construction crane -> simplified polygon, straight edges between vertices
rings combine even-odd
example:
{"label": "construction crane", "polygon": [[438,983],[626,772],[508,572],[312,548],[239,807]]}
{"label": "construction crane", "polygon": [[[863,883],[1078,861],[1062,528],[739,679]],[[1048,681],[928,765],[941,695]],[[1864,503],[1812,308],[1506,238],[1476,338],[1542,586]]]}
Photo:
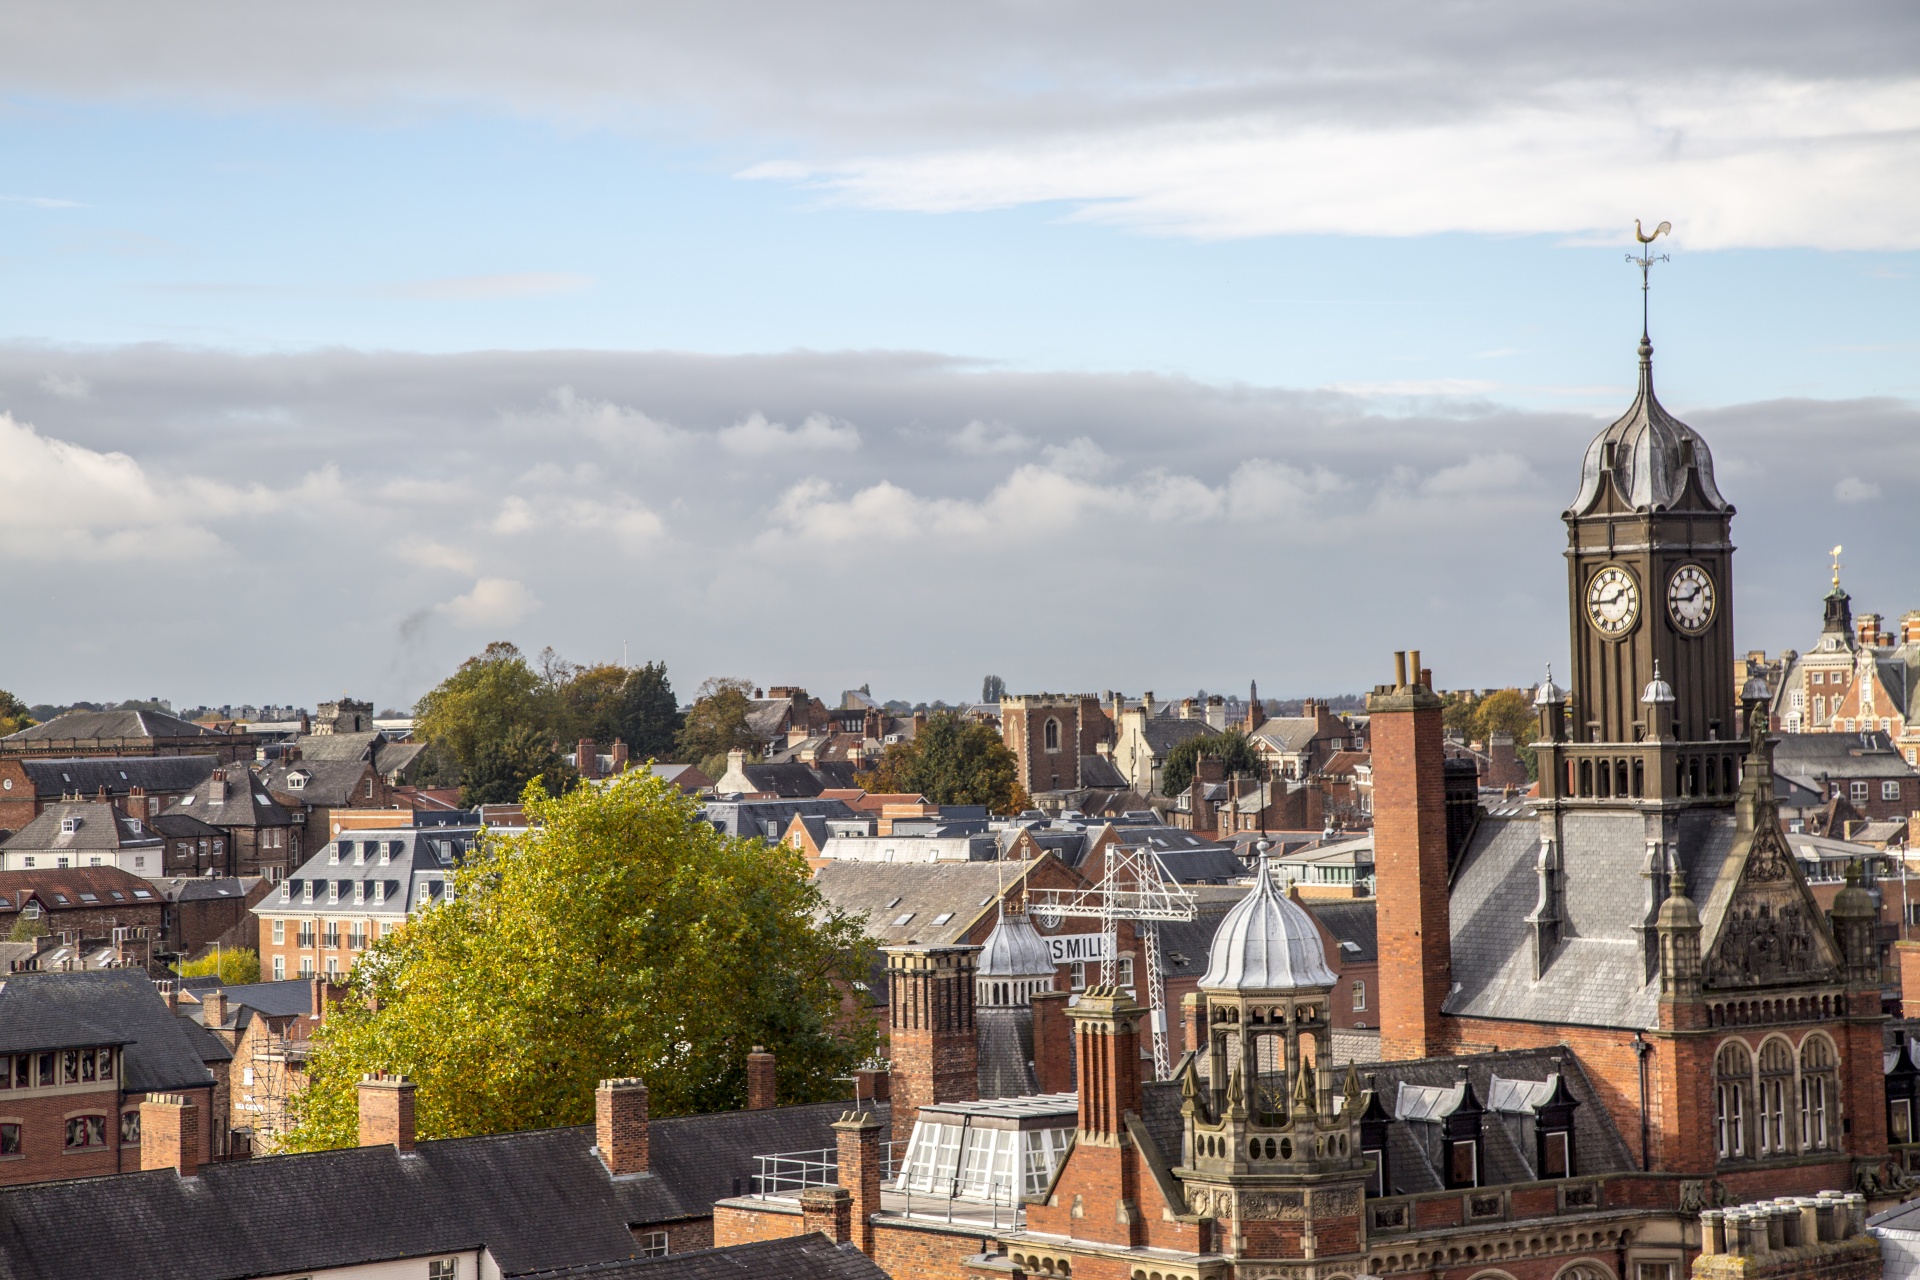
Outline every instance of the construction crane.
{"label": "construction crane", "polygon": [[1111,837],[1106,844],[1103,877],[1095,884],[1079,890],[1029,889],[1028,910],[1050,929],[1067,917],[1099,916],[1104,940],[1100,982],[1109,986],[1117,984],[1118,923],[1123,919],[1132,922],[1142,945],[1147,973],[1145,980],[1152,1030],[1156,1079],[1169,1079],[1172,1069],[1163,977],[1159,925],[1160,921],[1191,921],[1197,916],[1196,900],[1188,890],[1167,878],[1153,849],[1143,846],[1128,846]]}

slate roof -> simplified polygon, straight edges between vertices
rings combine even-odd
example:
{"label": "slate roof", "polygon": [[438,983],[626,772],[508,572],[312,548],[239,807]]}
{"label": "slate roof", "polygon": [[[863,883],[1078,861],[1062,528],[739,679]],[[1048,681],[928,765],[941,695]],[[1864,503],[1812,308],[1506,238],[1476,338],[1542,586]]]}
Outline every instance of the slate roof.
{"label": "slate roof", "polygon": [[[158,1091],[207,1086],[214,1082],[206,1062],[230,1060],[231,1053],[199,1026],[171,1012],[143,969],[111,969],[98,971],[15,974],[0,984],[0,1053],[100,1044],[125,1044],[122,1093]],[[0,1231],[0,1258],[4,1258],[6,1231]]]}
{"label": "slate roof", "polygon": [[72,711],[9,735],[0,741],[17,745],[41,741],[53,742],[70,740],[203,737],[220,738],[225,736],[199,725],[159,712],[140,710],[115,710],[111,711]]}
{"label": "slate roof", "polygon": [[149,881],[112,865],[97,866],[0,871],[0,911],[15,911],[31,896],[47,911],[125,907],[158,906],[163,899]]}
{"label": "slate roof", "polygon": [[1142,736],[1157,759],[1163,757],[1174,747],[1191,738],[1214,735],[1214,731],[1203,720],[1182,720],[1169,717],[1156,716],[1144,718]]}
{"label": "slate roof", "polygon": [[743,764],[741,771],[752,784],[756,792],[784,799],[808,798],[818,796],[823,789],[820,779],[805,765],[796,763],[774,764]]}
{"label": "slate roof", "polygon": [[170,839],[193,839],[218,837],[227,834],[221,829],[185,813],[169,810],[149,820],[149,826],[161,836]]}
{"label": "slate roof", "polygon": [[558,1271],[538,1273],[539,1280],[764,1280],[769,1276],[786,1280],[888,1280],[886,1274],[850,1242],[836,1245],[826,1235],[816,1232],[801,1236],[754,1242],[656,1258],[588,1265]]}
{"label": "slate roof", "polygon": [[1080,781],[1082,788],[1090,788],[1120,790],[1128,788],[1128,781],[1118,768],[1108,757],[1097,755],[1082,755],[1079,759]]}
{"label": "slate roof", "polygon": [[270,796],[266,783],[244,765],[231,765],[220,771],[224,778],[224,798],[218,801],[213,798],[214,780],[212,772],[167,810],[165,814],[191,816],[211,825],[229,829],[291,826],[298,819]]}
{"label": "slate roof", "polygon": [[1298,752],[1306,750],[1321,729],[1321,722],[1315,717],[1279,717],[1265,720],[1250,736],[1258,742],[1266,744],[1272,750],[1283,752]]}
{"label": "slate roof", "polygon": [[[832,1146],[831,1126],[845,1102],[653,1121],[650,1127],[651,1168],[647,1174],[612,1179],[594,1151],[592,1126],[426,1142],[404,1156],[389,1145],[205,1165],[196,1180],[181,1180],[172,1169],[0,1189],[0,1275],[35,1280],[88,1280],[107,1273],[119,1280],[237,1280],[486,1248],[508,1276],[631,1258],[636,1245],[629,1227],[709,1215],[713,1201],[750,1185],[755,1155]],[[316,1205],[342,1229],[315,1230]]]}
{"label": "slate roof", "polygon": [[702,808],[702,816],[718,830],[727,835],[778,839],[794,816],[800,814],[832,818],[855,818],[861,816],[843,801],[837,799],[811,798],[790,800],[748,801],[740,800],[723,801],[709,800]]}
{"label": "slate roof", "polygon": [[[867,916],[866,935],[885,945],[913,942],[931,945],[948,945],[961,941],[975,924],[992,911],[1001,891],[1017,887],[1041,863],[1039,859],[1020,862],[887,863],[840,861],[827,863],[816,874],[813,881],[833,908]],[[950,918],[935,924],[942,914]]]}
{"label": "slate roof", "polygon": [[1335,938],[1339,954],[1329,956],[1337,965],[1374,963],[1378,961],[1376,901],[1370,899],[1334,899],[1302,898],[1302,904]]}
{"label": "slate roof", "polygon": [[1118,841],[1125,846],[1151,849],[1158,857],[1162,870],[1169,878],[1181,883],[1229,884],[1247,875],[1247,868],[1230,846],[1174,827],[1128,824],[1112,826]]}
{"label": "slate roof", "polygon": [[[343,832],[323,846],[253,908],[261,916],[287,911],[305,915],[391,916],[398,918],[443,900],[455,865],[471,847],[479,828],[430,827]],[[314,885],[311,902],[305,894],[308,884]],[[329,893],[329,886],[337,886],[337,897]]]}
{"label": "slate roof", "polygon": [[199,979],[189,978],[182,981],[182,987],[197,997],[216,991],[223,992],[230,1006],[245,1005],[271,1017],[306,1015],[312,1012],[312,981],[302,979],[246,984],[223,984],[216,978]]}
{"label": "slate roof", "polygon": [[[1576,1025],[1644,1029],[1656,1026],[1658,986],[1646,976],[1637,926],[1647,911],[1648,884],[1643,874],[1648,829],[1641,813],[1626,811],[1571,812],[1562,816],[1564,935],[1544,976],[1535,980],[1528,916],[1538,899],[1537,858],[1542,827],[1534,816],[1483,816],[1456,870],[1451,896],[1452,972],[1457,987],[1442,1007],[1449,1014]],[[1732,809],[1706,808],[1682,811],[1677,820],[1678,845],[1690,896],[1700,906],[1704,939],[1712,939],[1733,887],[1724,877],[1736,824]]]}
{"label": "slate roof", "polygon": [[159,878],[151,882],[164,900],[171,902],[233,900],[244,901],[249,891],[260,882],[260,877],[189,876]]}
{"label": "slate roof", "polygon": [[56,797],[74,793],[94,797],[103,786],[111,796],[126,796],[134,785],[150,792],[185,792],[204,780],[219,763],[218,756],[181,756],[26,759],[20,765],[39,797]]}
{"label": "slate roof", "polygon": [[1872,778],[1920,778],[1920,771],[1907,764],[1887,733],[1876,731],[1862,734],[1830,733],[1778,734],[1774,757],[1775,775],[1788,775],[1804,783],[1815,783],[1823,776],[1837,779]]}
{"label": "slate roof", "polygon": [[982,1099],[1030,1096],[1040,1091],[1033,1069],[1032,1008],[981,1008],[975,1011],[978,1058],[977,1071],[978,1096]]}
{"label": "slate roof", "polygon": [[[365,761],[345,760],[281,760],[271,762],[261,769],[259,776],[273,795],[285,795],[294,803],[315,806],[338,807],[350,806],[356,797],[356,792],[368,766]],[[307,778],[302,786],[290,786],[290,775],[303,772]]]}
{"label": "slate roof", "polygon": [[[112,852],[127,848],[150,848],[159,846],[160,836],[139,819],[121,813],[106,801],[57,801],[48,805],[40,814],[5,841],[4,846],[10,852]],[[62,825],[70,818],[78,823],[74,830],[66,831]]]}

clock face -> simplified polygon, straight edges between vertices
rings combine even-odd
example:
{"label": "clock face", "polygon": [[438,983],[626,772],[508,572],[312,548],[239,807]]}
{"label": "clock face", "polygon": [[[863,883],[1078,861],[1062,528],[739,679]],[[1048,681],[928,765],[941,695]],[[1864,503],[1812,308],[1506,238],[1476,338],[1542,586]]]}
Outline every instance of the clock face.
{"label": "clock face", "polygon": [[1623,636],[1632,628],[1637,619],[1639,607],[1638,585],[1627,571],[1616,566],[1608,566],[1593,576],[1589,584],[1586,601],[1590,621],[1599,632],[1610,637]]}
{"label": "clock face", "polygon": [[1709,573],[1700,565],[1688,564],[1677,568],[1671,577],[1667,593],[1668,606],[1673,623],[1684,633],[1697,634],[1705,630],[1713,619],[1716,606],[1715,586]]}

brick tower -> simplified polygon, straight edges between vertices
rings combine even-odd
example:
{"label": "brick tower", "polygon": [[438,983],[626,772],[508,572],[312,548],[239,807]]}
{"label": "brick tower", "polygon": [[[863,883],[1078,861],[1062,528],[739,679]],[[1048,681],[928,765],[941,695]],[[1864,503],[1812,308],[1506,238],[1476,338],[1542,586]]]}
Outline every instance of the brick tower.
{"label": "brick tower", "polygon": [[1374,784],[1374,828],[1382,1016],[1382,1054],[1389,1060],[1428,1057],[1443,1051],[1442,1005],[1451,986],[1448,866],[1441,699],[1433,692],[1416,649],[1410,669],[1406,652],[1395,653],[1395,685],[1378,687],[1368,698]]}

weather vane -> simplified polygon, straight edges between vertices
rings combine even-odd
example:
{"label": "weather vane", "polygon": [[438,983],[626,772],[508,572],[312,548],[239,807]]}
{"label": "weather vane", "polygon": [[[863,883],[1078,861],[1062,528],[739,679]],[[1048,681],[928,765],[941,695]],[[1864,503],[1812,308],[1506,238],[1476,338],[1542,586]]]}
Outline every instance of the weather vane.
{"label": "weather vane", "polygon": [[1671,222],[1663,221],[1649,234],[1642,230],[1641,220],[1635,219],[1635,237],[1643,247],[1640,256],[1629,253],[1626,258],[1628,262],[1640,267],[1643,278],[1643,341],[1648,337],[1648,300],[1650,267],[1653,263],[1671,261],[1668,254],[1654,254],[1650,246],[1662,234],[1670,233],[1672,229]]}

